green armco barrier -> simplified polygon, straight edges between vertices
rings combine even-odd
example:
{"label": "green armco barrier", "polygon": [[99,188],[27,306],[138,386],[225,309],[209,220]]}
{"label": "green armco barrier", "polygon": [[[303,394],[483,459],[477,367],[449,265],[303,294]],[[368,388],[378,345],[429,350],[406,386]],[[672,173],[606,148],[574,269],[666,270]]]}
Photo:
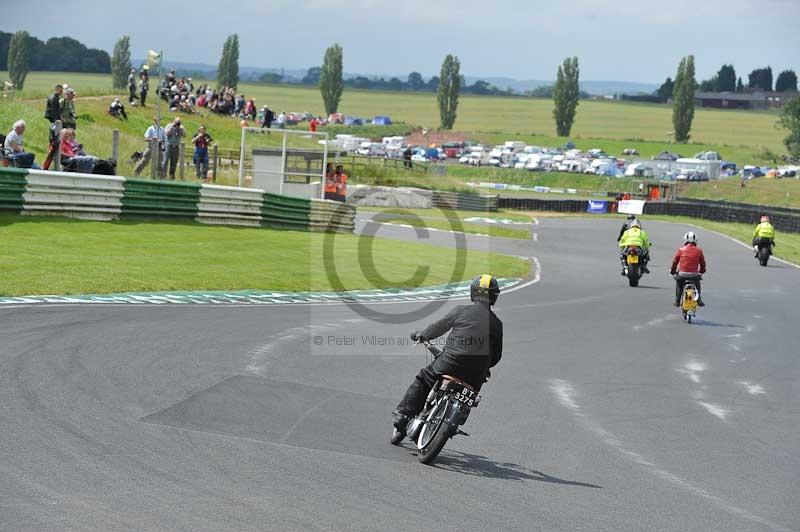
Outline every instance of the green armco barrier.
{"label": "green armco barrier", "polygon": [[124,185],[124,195],[121,201],[122,205],[121,218],[182,218],[193,219],[197,216],[201,185],[195,184],[142,179],[126,178]]}
{"label": "green armco barrier", "polygon": [[0,211],[18,213],[22,211],[24,202],[24,194],[26,190],[27,183],[26,178],[28,171],[24,169],[6,168],[0,168]]}
{"label": "green armco barrier", "polygon": [[311,206],[311,200],[302,198],[283,196],[265,192],[263,196],[263,202],[261,210],[262,219],[261,225],[273,228],[277,228],[299,230],[305,231],[309,230],[309,225]]}

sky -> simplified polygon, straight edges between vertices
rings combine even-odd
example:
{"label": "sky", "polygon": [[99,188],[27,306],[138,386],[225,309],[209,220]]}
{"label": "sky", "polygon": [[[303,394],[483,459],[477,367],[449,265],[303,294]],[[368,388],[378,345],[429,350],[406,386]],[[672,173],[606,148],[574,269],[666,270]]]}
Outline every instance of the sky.
{"label": "sky", "polygon": [[582,80],[612,80],[657,83],[674,74],[681,57],[694,53],[698,79],[710,78],[722,64],[732,63],[743,80],[753,68],[771,65],[774,77],[788,67],[800,72],[800,0],[572,0],[568,1],[512,0],[477,1],[471,0],[235,0],[230,3],[165,0],[25,0],[25,9],[5,9],[0,20],[0,30],[10,32],[24,29],[40,39],[68,35],[91,47],[110,50],[123,33],[131,36],[133,58],[143,58],[148,49],[163,49],[166,60],[217,64],[226,35],[238,32],[240,41],[240,66],[299,69],[320,65],[325,48],[337,41],[344,49],[344,70],[348,73],[405,75],[415,70],[427,77],[438,73],[444,56],[449,53],[459,56],[462,74],[472,76],[551,80],[564,57],[578,56]]}

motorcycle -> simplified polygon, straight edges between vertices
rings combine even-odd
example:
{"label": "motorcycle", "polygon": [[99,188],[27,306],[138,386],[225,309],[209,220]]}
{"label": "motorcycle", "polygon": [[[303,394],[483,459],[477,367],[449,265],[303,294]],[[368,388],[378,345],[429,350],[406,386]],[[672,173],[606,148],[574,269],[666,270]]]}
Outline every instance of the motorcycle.
{"label": "motorcycle", "polygon": [[689,278],[685,280],[680,301],[680,307],[684,321],[690,324],[696,315],[700,294],[697,288],[696,281],[702,278],[694,279]]}
{"label": "motorcycle", "polygon": [[756,258],[759,262],[762,267],[766,267],[770,256],[772,255],[772,243],[769,241],[765,241],[763,242],[757,242],[754,246],[754,250],[756,253]]}
{"label": "motorcycle", "polygon": [[623,273],[628,279],[630,287],[637,287],[640,279],[644,273],[643,254],[642,250],[636,246],[627,246],[623,252]]}
{"label": "motorcycle", "polygon": [[[458,434],[467,436],[469,435],[458,428],[465,423],[471,410],[479,404],[481,397],[471,385],[454,376],[442,375],[428,394],[424,407],[420,413],[409,420],[404,434],[394,427],[390,442],[394,445],[399,445],[406,436],[417,446],[419,461],[425,464],[431,464],[439,454],[449,439]],[[424,340],[423,344],[436,358],[443,352]]]}

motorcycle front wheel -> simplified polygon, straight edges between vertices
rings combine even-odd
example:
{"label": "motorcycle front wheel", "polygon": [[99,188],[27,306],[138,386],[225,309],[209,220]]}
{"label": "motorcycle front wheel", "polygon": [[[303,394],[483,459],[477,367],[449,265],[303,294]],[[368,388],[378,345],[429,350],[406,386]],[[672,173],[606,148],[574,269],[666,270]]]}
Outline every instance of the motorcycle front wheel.
{"label": "motorcycle front wheel", "polygon": [[421,463],[430,464],[438,455],[450,437],[450,426],[444,420],[447,409],[447,396],[443,396],[425,419],[425,424],[420,433],[418,440],[418,458]]}

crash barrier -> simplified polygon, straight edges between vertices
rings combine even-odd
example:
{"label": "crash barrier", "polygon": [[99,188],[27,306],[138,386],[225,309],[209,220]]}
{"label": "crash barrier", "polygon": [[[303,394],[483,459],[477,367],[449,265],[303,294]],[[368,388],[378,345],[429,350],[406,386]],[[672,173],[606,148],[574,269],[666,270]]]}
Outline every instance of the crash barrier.
{"label": "crash barrier", "polygon": [[498,208],[498,196],[481,196],[476,194],[472,194],[457,192],[433,191],[432,198],[432,206],[438,208],[448,208],[462,210],[489,211],[496,211]]}
{"label": "crash barrier", "polygon": [[[689,202],[645,202],[643,215],[655,215],[684,216],[722,222],[732,222],[756,225],[762,215],[768,215],[775,228],[779,231],[800,233],[800,211],[743,204],[734,205],[723,203],[693,201]],[[498,205],[500,209],[517,209],[522,210],[579,213],[586,212],[589,206],[588,202],[584,200],[555,200],[532,198],[499,198]],[[616,202],[609,202],[608,209],[613,212],[616,206]]]}
{"label": "crash barrier", "polygon": [[339,202],[283,196],[266,192],[262,190],[189,183],[33,170],[2,168],[0,172],[0,211],[30,215],[54,215],[102,221],[123,219],[144,220],[189,220],[207,224],[256,226],[307,231],[353,232],[356,207]]}

